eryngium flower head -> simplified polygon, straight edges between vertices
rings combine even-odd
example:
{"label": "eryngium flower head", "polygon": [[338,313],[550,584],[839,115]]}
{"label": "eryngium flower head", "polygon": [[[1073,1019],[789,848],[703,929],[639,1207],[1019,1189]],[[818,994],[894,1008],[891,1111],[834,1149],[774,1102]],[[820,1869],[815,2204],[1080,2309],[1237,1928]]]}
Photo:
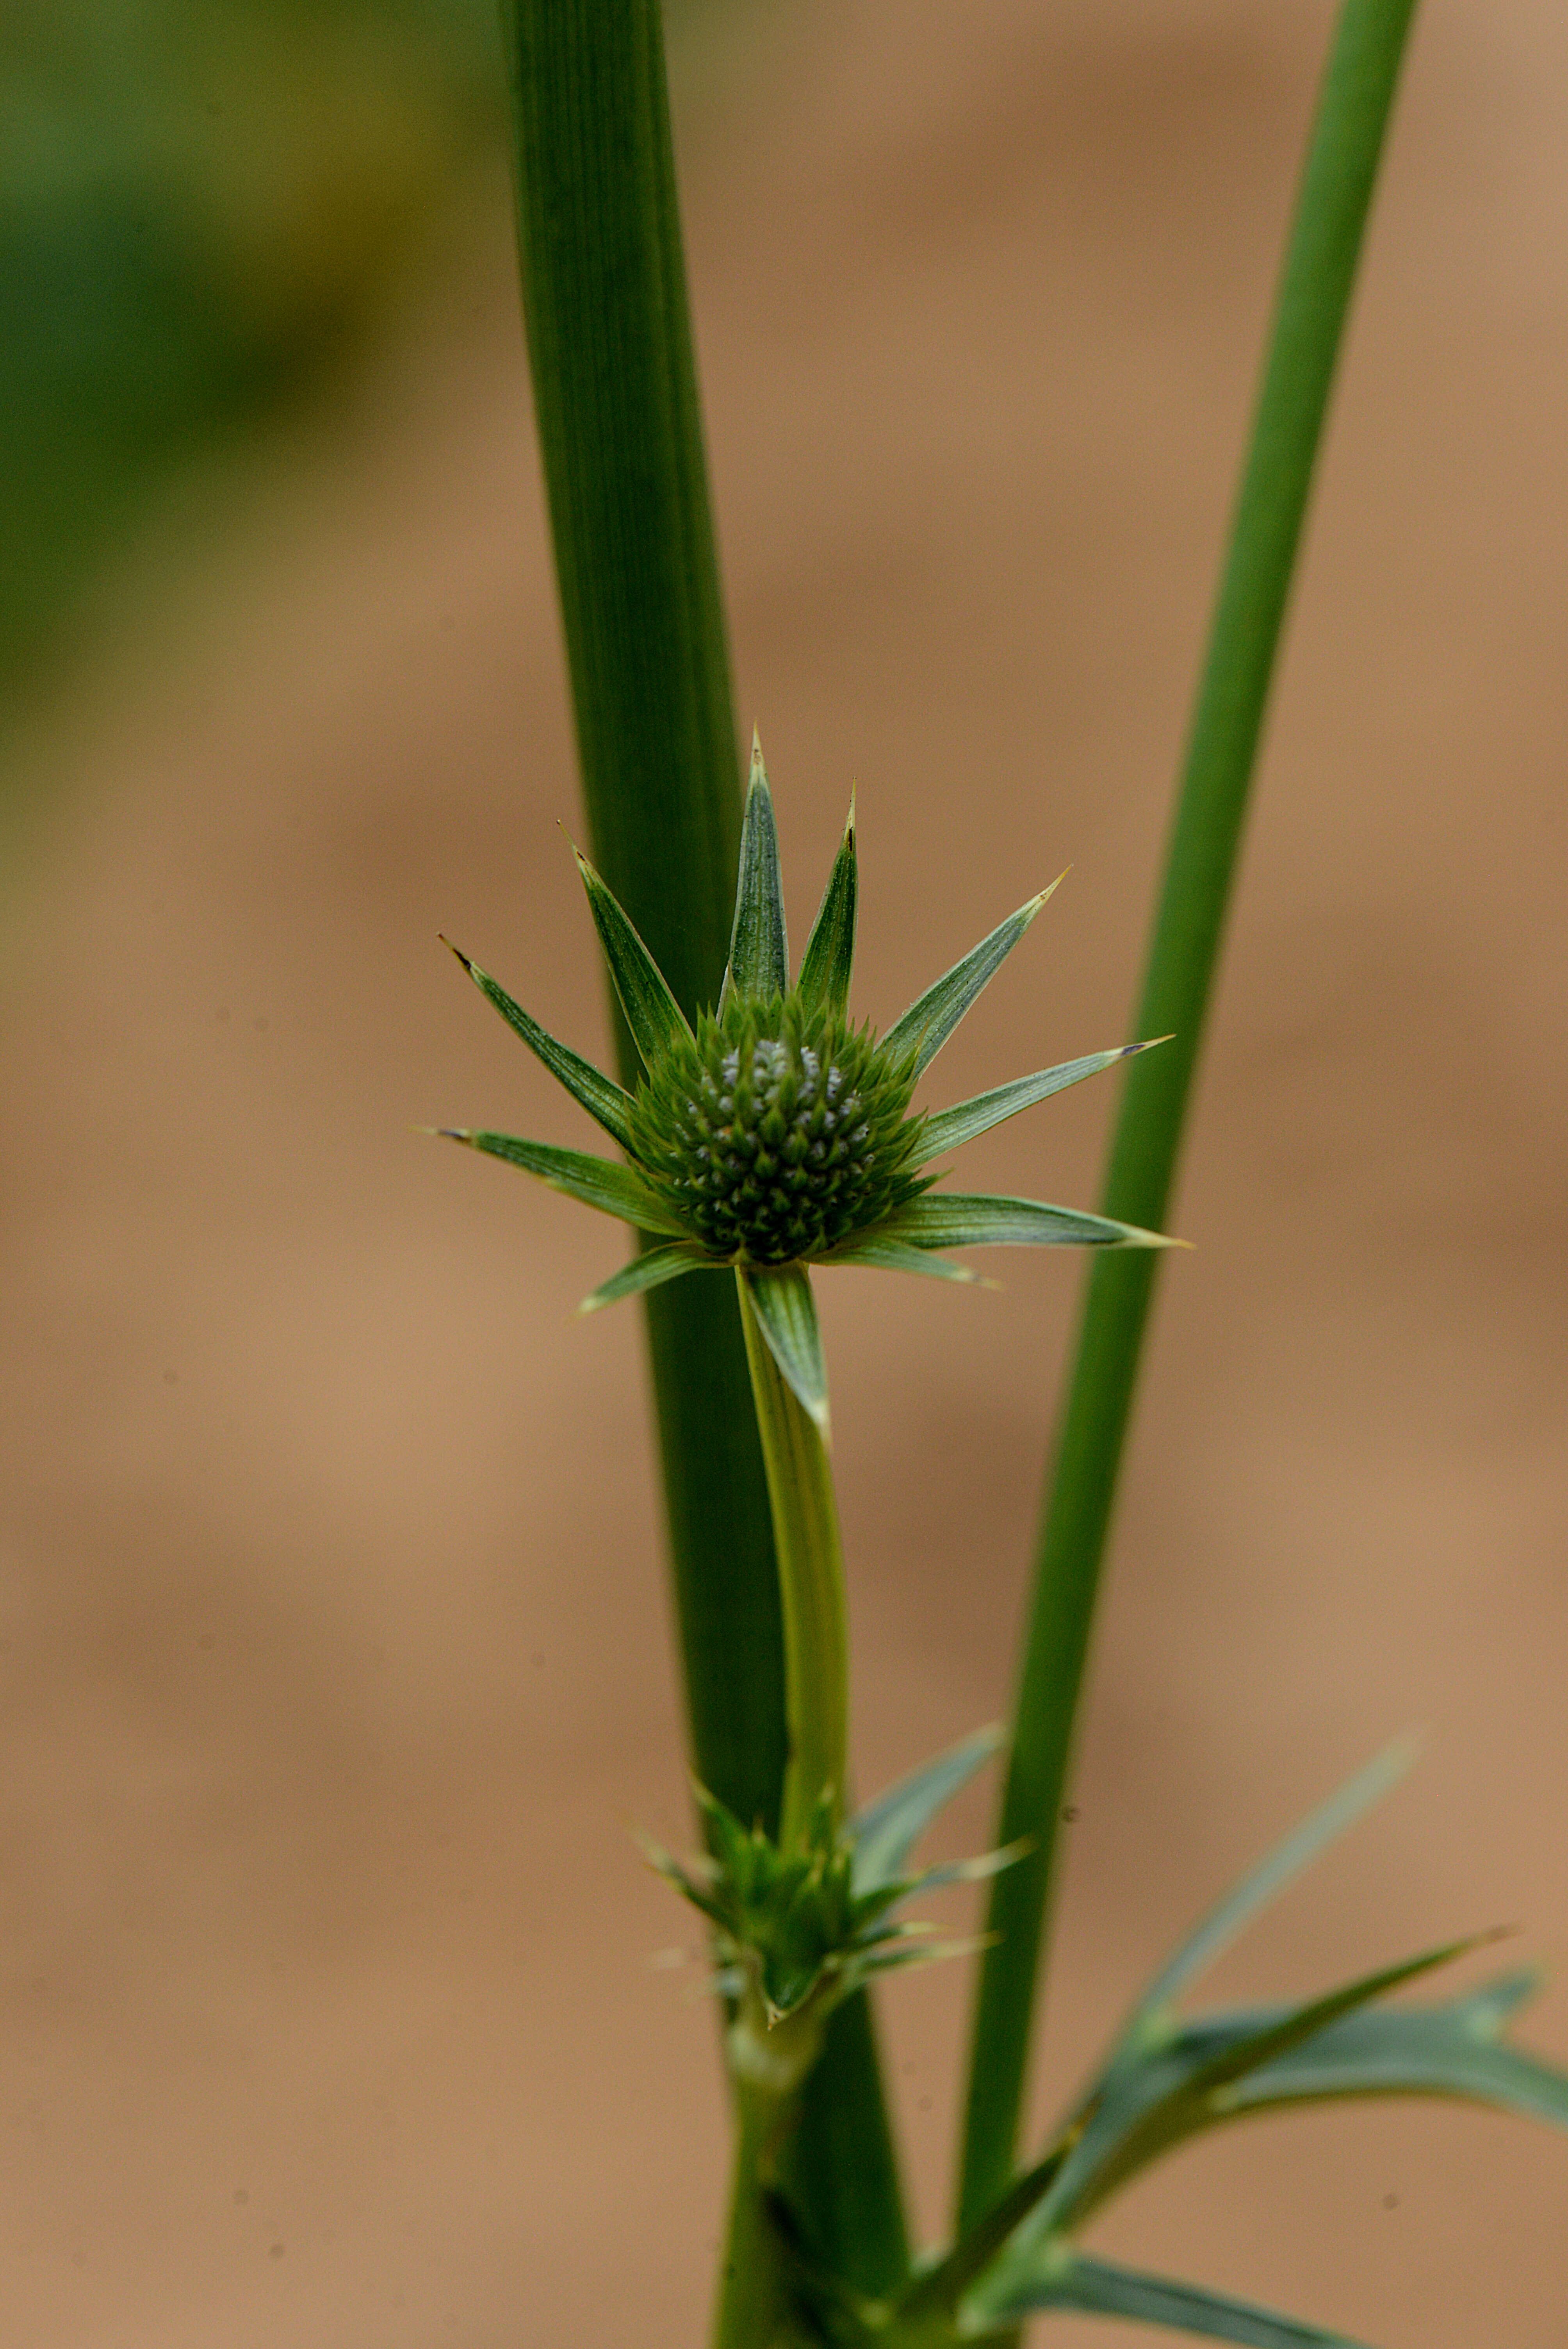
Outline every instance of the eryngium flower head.
{"label": "eryngium flower head", "polygon": [[502,1017],[625,1154],[625,1164],[487,1130],[442,1130],[651,1235],[655,1240],[584,1301],[587,1310],[699,1270],[735,1267],[783,1379],[821,1425],[827,1418],[825,1381],[806,1265],[827,1262],[972,1278],[943,1251],[977,1245],[1166,1246],[1158,1236],[1113,1220],[1028,1199],[938,1192],[923,1170],[934,1160],[1049,1095],[1147,1047],[1115,1048],[1038,1071],[933,1115],[912,1110],[920,1077],[1051,894],[1032,897],[923,994],[883,1037],[850,1024],[848,1008],[858,887],[853,809],[797,977],[791,981],[773,807],[759,751],[754,746],[729,957],[716,1008],[689,1020],[619,902],[585,858],[578,860],[601,944],[644,1071],[630,1092],[542,1030],[486,972],[459,957]]}
{"label": "eryngium flower head", "polygon": [[821,1256],[917,1196],[932,1181],[911,1171],[925,1121],[907,1115],[914,1081],[912,1057],[888,1054],[867,1028],[855,1029],[828,1006],[808,1007],[794,994],[758,1003],[733,994],[717,1015],[699,1014],[695,1036],[682,1036],[653,1065],[632,1100],[633,1152],[662,1204],[704,1248],[725,1262],[779,1265]]}

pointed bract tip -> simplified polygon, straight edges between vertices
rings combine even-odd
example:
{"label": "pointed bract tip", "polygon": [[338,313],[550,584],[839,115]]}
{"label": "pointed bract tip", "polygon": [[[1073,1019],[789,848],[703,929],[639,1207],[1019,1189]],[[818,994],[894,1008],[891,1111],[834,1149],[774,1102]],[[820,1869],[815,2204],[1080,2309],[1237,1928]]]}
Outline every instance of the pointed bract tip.
{"label": "pointed bract tip", "polygon": [[856,823],[857,786],[852,784],[849,812],[845,828],[844,837],[846,841],[852,841],[855,835]]}
{"label": "pointed bract tip", "polygon": [[767,780],[765,764],[758,729],[754,726],[749,766],[748,788],[754,788],[759,783],[766,787]]}
{"label": "pointed bract tip", "polygon": [[1174,1031],[1163,1035],[1138,1041],[1122,1048],[1120,1057],[1128,1057],[1141,1053],[1174,1040]]}

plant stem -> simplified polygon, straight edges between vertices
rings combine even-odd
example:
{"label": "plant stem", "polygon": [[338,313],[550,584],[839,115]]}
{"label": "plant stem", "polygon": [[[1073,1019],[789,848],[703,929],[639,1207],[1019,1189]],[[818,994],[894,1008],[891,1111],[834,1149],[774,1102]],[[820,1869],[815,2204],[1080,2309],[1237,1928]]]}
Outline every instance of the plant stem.
{"label": "plant stem", "polygon": [[[1175,1041],[1131,1062],[1109,1161],[1104,1212],[1123,1220],[1158,1228],[1165,1218],[1315,463],[1414,0],[1344,0],[1321,92],[1277,299],[1272,336],[1194,716],[1134,1034],[1174,1033]],[[1159,1257],[1130,1252],[1099,1257],[1092,1268],[1037,1555],[1037,1577],[997,1843],[1033,1838],[1030,1857],[995,1879],[976,2007],[957,2214],[967,2227],[1003,2192],[1011,2173],[1026,2074],[1037,1971],[1060,1816],[1099,1578]]]}
{"label": "plant stem", "polygon": [[[727,951],[741,811],[740,771],[687,307],[657,0],[502,0],[516,131],[517,206],[525,320],[582,771],[595,861],[654,953],[687,1014],[716,998]],[[703,1783],[740,1817],[778,1827],[786,1756],[783,1635],[766,1484],[736,1305],[726,1282],[693,1279],[661,1289],[645,1301],[693,1763]],[[903,2224],[876,2057],[862,2000],[832,2018],[823,2079],[810,2082],[790,2155],[803,2211],[825,2240],[851,2233],[874,2282],[903,2259]],[[629,1040],[617,1019],[619,1062],[628,1083],[637,1074]]]}
{"label": "plant stem", "polygon": [[786,1715],[789,1749],[779,1841],[784,1849],[799,1848],[820,1804],[826,1799],[835,1825],[843,1811],[848,1743],[847,1619],[841,1531],[831,1473],[822,1433],[782,1377],[738,1273],[736,1282],[771,1510],[784,1635]]}

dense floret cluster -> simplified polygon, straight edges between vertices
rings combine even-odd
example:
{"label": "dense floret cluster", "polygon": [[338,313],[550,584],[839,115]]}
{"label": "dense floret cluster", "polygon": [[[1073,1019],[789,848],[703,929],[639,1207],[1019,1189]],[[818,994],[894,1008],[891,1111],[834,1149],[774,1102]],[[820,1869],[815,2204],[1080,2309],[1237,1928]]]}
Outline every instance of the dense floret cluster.
{"label": "dense floret cluster", "polygon": [[683,1039],[651,1068],[634,1102],[634,1153],[657,1194],[685,1228],[717,1258],[765,1265],[788,1263],[828,1250],[927,1188],[928,1179],[908,1171],[925,1122],[907,1115],[914,1078],[909,1061],[885,1055],[868,1028],[854,1029],[830,1009],[805,1010],[794,996],[761,1002],[731,997],[717,1014],[701,1017],[695,1039]]}

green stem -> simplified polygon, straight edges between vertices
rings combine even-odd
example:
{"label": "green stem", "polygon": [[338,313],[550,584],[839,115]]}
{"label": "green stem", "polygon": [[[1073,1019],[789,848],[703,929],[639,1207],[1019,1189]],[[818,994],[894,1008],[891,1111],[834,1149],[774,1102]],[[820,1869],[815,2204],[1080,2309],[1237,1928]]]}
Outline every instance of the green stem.
{"label": "green stem", "polygon": [[[1156,1228],[1165,1218],[1318,445],[1414,0],[1345,0],[1321,92],[1280,286],[1268,355],[1202,679],[1134,1033],[1174,1033],[1175,1042],[1130,1064],[1103,1201],[1108,1215]],[[1158,1257],[1131,1252],[1099,1257],[1092,1269],[1037,1557],[1037,1579],[997,1842],[1032,1837],[1031,1856],[995,1879],[976,2007],[958,2208],[960,2227],[972,2223],[1004,2190],[1013,2165],[1056,1843],[1102,1560]]]}
{"label": "green stem", "polygon": [[784,1849],[799,1848],[824,1800],[836,1826],[845,1799],[848,1738],[847,1616],[841,1531],[830,1467],[822,1433],[782,1377],[738,1273],[737,1279],[748,1361],[770,1500],[784,1633],[786,1714],[789,1746],[779,1841]]}
{"label": "green stem", "polygon": [[790,2308],[784,2249],[768,2207],[767,2189],[776,2168],[778,2139],[790,2126],[790,2100],[758,2085],[738,2082],[735,2094],[735,2129],[730,2202],[711,2340],[713,2349],[768,2349],[789,2331]]}
{"label": "green stem", "polygon": [[[527,336],[582,771],[595,861],[655,954],[688,1016],[716,998],[727,951],[741,811],[740,771],[686,298],[657,0],[502,0],[516,131],[518,224]],[[645,1302],[694,1766],[701,1779],[737,1816],[777,1828],[785,1768],[784,1645],[768,1496],[737,1307],[726,1282],[691,1279],[658,1291]],[[803,2209],[824,2240],[853,2236],[872,2284],[903,2260],[903,2226],[875,2050],[858,2001],[830,2024],[823,2079],[811,2084],[791,2151]],[[629,1039],[617,1020],[619,1062],[628,1083],[637,1073]]]}

